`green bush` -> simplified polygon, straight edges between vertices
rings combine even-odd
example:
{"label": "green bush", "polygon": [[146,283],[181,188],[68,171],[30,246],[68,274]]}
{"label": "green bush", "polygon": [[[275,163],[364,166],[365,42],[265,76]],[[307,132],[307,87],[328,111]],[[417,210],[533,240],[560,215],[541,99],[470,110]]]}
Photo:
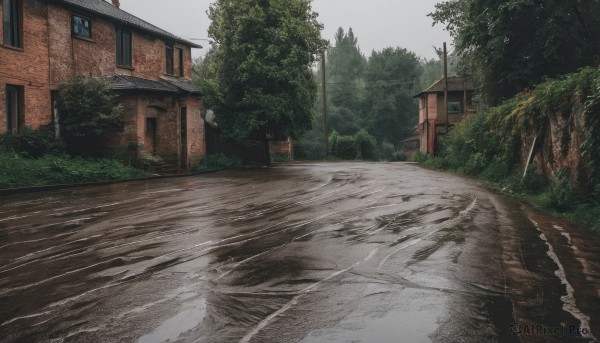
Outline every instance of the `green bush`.
{"label": "green bush", "polygon": [[382,160],[389,161],[393,161],[394,157],[394,155],[396,152],[394,145],[388,142],[385,141],[381,144],[380,149],[380,157]]}
{"label": "green bush", "polygon": [[353,136],[341,136],[335,131],[329,136],[330,152],[331,157],[340,159],[349,160],[355,160],[358,156],[359,151],[358,146]]}
{"label": "green bush", "polygon": [[552,178],[549,190],[547,193],[547,197],[545,206],[548,208],[553,209],[559,212],[565,212],[572,209],[575,203],[575,196],[574,189],[568,172],[566,169],[562,169]]}
{"label": "green bush", "polygon": [[196,168],[196,170],[200,170],[227,169],[238,167],[242,165],[242,161],[238,158],[227,156],[223,154],[214,154],[212,155],[207,155],[202,161]]}
{"label": "green bush", "polygon": [[396,150],[392,155],[392,157],[390,161],[395,162],[400,162],[407,161],[407,157],[402,151]]}
{"label": "green bush", "polygon": [[429,155],[421,153],[419,150],[415,155],[414,157],[414,161],[418,163],[424,164],[430,157]]}
{"label": "green bush", "polygon": [[285,153],[276,153],[271,155],[271,161],[275,163],[288,162],[290,161],[289,155]]}
{"label": "green bush", "polygon": [[85,159],[80,157],[58,156],[46,155],[36,159],[25,158],[15,153],[0,151],[0,171],[0,188],[10,188],[42,185],[65,184],[119,180],[143,177],[147,174],[137,169],[126,166],[116,160],[102,159]]}
{"label": "green bush", "polygon": [[90,77],[78,77],[60,86],[57,104],[61,126],[62,136],[70,154],[81,155],[91,155],[98,156],[106,151],[106,139],[109,134],[118,130],[122,124],[121,118],[122,108],[118,103],[117,96],[108,89],[106,82],[101,79]]}
{"label": "green bush", "polygon": [[354,139],[358,148],[358,159],[367,160],[377,160],[377,142],[374,136],[371,136],[366,130],[362,129],[354,135]]}
{"label": "green bush", "polygon": [[296,160],[322,160],[324,156],[323,151],[324,153],[324,146],[323,141],[311,141],[305,140],[300,143],[295,143],[293,146],[294,156]]}
{"label": "green bush", "polygon": [[64,145],[62,141],[54,139],[54,133],[53,126],[50,125],[41,127],[37,130],[33,130],[28,127],[22,129],[19,135],[4,134],[0,136],[0,149],[15,152],[26,158],[37,158],[47,154],[61,154],[65,152]]}
{"label": "green bush", "polygon": [[341,137],[337,131],[335,130],[329,135],[328,140],[328,144],[329,154],[330,156],[334,156],[336,151],[337,151],[337,142],[340,137]]}

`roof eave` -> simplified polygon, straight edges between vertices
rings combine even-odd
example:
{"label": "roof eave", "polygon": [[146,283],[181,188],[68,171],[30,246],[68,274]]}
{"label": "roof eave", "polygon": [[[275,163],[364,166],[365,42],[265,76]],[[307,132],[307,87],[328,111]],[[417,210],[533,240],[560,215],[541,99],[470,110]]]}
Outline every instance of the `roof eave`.
{"label": "roof eave", "polygon": [[186,40],[181,38],[177,38],[171,37],[157,33],[126,21],[120,20],[105,14],[94,11],[76,4],[68,3],[63,2],[59,0],[47,0],[48,2],[56,4],[69,8],[73,8],[81,11],[104,19],[111,22],[120,24],[120,25],[135,29],[135,30],[143,32],[152,36],[159,37],[166,41],[173,41],[192,48],[203,49],[203,46]]}

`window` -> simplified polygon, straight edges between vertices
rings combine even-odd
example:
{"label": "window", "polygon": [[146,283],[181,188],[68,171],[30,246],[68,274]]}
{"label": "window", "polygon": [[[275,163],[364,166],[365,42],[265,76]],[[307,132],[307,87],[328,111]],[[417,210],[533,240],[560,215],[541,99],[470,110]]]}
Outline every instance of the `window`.
{"label": "window", "polygon": [[23,107],[23,87],[19,86],[7,85],[6,88],[6,115],[7,132],[10,134],[18,134],[22,128],[24,120]]}
{"label": "window", "polygon": [[166,74],[171,75],[175,74],[174,73],[174,49],[172,44],[166,44],[165,46],[166,66]]}
{"label": "window", "polygon": [[132,36],[131,31],[117,27],[116,32],[116,62],[117,66],[127,67],[131,67],[132,61]]}
{"label": "window", "polygon": [[461,111],[461,103],[459,102],[448,102],[448,113],[460,113]]}
{"label": "window", "polygon": [[5,45],[22,48],[22,41],[21,32],[22,25],[21,4],[21,0],[3,0],[3,40]]}
{"label": "window", "polygon": [[174,48],[173,44],[168,43],[165,45],[166,67],[166,74],[175,76],[184,77],[184,50],[181,48]]}
{"label": "window", "polygon": [[175,69],[175,75],[182,77],[184,76],[184,50],[181,48],[176,48],[176,53],[175,58],[177,65]]}
{"label": "window", "polygon": [[73,35],[79,37],[89,38],[91,39],[92,32],[91,23],[90,19],[82,17],[77,15],[73,15],[72,17]]}

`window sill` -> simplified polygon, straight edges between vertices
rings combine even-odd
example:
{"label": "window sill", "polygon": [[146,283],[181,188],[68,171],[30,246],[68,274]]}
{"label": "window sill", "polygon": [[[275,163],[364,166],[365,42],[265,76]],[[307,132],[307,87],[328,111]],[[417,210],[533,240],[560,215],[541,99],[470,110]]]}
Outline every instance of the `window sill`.
{"label": "window sill", "polygon": [[76,39],[77,39],[93,43],[97,43],[96,42],[94,39],[82,36],[73,35],[72,37]]}
{"label": "window sill", "polygon": [[131,66],[117,65],[117,68],[130,70],[132,71],[136,70]]}
{"label": "window sill", "polygon": [[2,44],[0,46],[4,48],[16,51],[24,52],[25,51],[24,48],[16,47],[10,45]]}

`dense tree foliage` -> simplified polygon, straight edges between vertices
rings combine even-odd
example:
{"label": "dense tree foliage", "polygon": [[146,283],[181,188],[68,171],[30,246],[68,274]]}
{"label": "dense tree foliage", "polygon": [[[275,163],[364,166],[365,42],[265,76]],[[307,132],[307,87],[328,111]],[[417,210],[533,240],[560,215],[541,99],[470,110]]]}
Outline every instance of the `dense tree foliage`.
{"label": "dense tree foliage", "polygon": [[358,44],[358,39],[354,34],[351,28],[345,33],[343,28],[339,28],[335,35],[335,44],[328,49],[327,58],[327,80],[331,95],[331,104],[335,107],[349,109],[353,109],[348,113],[344,113],[344,115],[358,115],[357,111],[360,107],[362,91],[362,81],[367,65],[367,60],[362,53]]}
{"label": "dense tree foliage", "polygon": [[600,2],[595,0],[566,0],[562,1],[516,0],[450,0],[436,4],[436,9],[431,15],[435,23],[443,23],[454,38],[457,53],[463,56],[462,69],[469,74],[474,75],[481,86],[482,94],[487,101],[494,104],[538,83],[545,78],[575,71],[582,67],[596,63],[600,54]]}
{"label": "dense tree foliage", "polygon": [[[360,152],[361,158],[374,159],[381,154],[383,143],[389,151],[390,144],[398,146],[403,139],[413,134],[418,118],[417,102],[413,97],[421,88],[422,61],[413,53],[401,48],[390,48],[372,52],[368,58],[363,55],[358,44],[358,39],[351,28],[347,32],[340,28],[335,35],[335,42],[328,50],[327,61],[328,124],[329,132],[335,132],[341,136],[356,136],[364,148],[364,142],[376,142],[379,152]],[[315,109],[317,116],[316,127],[302,138],[301,144],[309,158],[322,158],[323,134],[321,99]],[[441,67],[437,75],[427,82],[429,86],[441,74]],[[437,66],[439,62],[431,62]]]}
{"label": "dense tree foliage", "polygon": [[57,106],[60,116],[61,134],[66,144],[68,152],[75,154],[97,155],[103,152],[106,144],[106,137],[122,126],[122,107],[118,104],[117,96],[108,89],[106,83],[101,79],[90,77],[79,77],[60,86]]}
{"label": "dense tree foliage", "polygon": [[367,87],[366,98],[367,117],[369,130],[380,142],[387,141],[397,145],[404,138],[411,135],[414,131],[414,127],[418,122],[418,105],[413,96],[419,92],[418,83],[421,73],[420,61],[415,54],[404,49],[394,48],[387,48],[378,52],[374,51],[370,56],[365,79]]}
{"label": "dense tree foliage", "polygon": [[317,20],[317,14],[311,10],[311,2],[307,0],[219,0],[210,6],[209,16],[212,21],[208,34],[214,42],[212,50],[200,67],[207,104],[215,111],[217,124],[225,135],[240,141],[248,139],[264,139],[270,132],[295,137],[310,129],[313,123],[313,109],[317,96],[317,89],[311,68],[319,51],[324,48],[325,43],[320,36],[322,26]]}

